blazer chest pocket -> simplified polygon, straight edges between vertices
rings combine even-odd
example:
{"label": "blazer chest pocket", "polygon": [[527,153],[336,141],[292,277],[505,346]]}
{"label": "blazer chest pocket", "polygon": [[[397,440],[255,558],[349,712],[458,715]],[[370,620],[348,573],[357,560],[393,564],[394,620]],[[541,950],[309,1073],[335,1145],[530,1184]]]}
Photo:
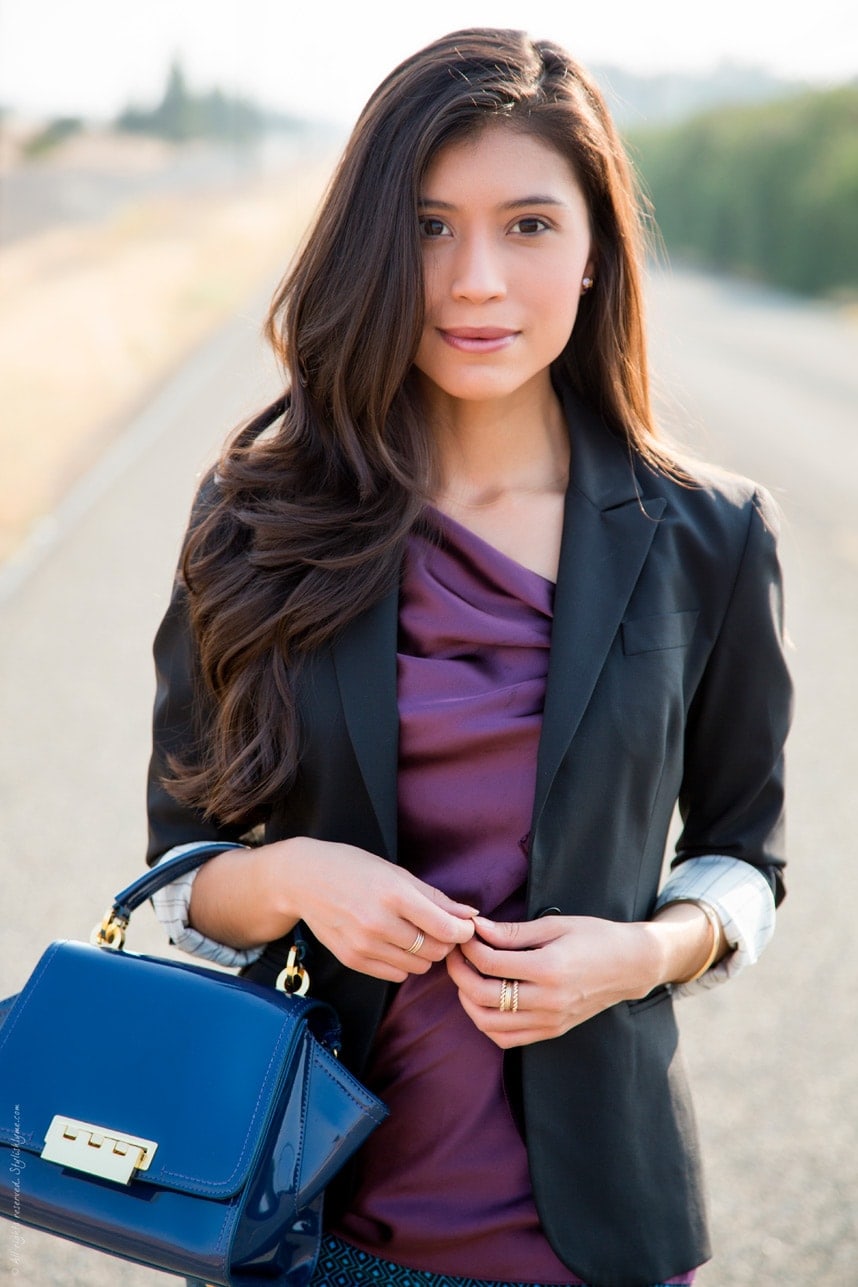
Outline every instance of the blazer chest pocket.
{"label": "blazer chest pocket", "polygon": [[616,746],[624,746],[639,767],[645,763],[653,775],[653,786],[667,755],[681,755],[686,704],[686,668],[689,658],[688,646],[693,636],[699,613],[694,610],[638,617],[622,622],[612,664],[605,666],[603,681],[608,700]]}
{"label": "blazer chest pocket", "polygon": [[679,648],[688,644],[693,635],[699,614],[697,610],[643,617],[621,622],[622,647],[625,655],[633,655],[649,652]]}

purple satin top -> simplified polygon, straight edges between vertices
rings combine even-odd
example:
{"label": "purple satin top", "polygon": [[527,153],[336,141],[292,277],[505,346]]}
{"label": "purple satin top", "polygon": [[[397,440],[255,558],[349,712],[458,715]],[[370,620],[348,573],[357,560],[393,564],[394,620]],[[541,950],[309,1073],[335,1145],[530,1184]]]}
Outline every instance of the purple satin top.
{"label": "purple satin top", "polygon": [[[410,540],[400,600],[398,660],[400,861],[420,878],[497,920],[518,920],[524,916],[528,829],[533,805],[537,751],[548,666],[554,586],[447,517],[437,513],[438,541],[415,535]],[[542,1232],[531,1191],[525,1147],[504,1094],[501,1050],[472,1024],[442,963],[400,985],[379,1029],[366,1082],[390,1107],[389,1119],[371,1135],[359,1154],[359,1183],[352,1206],[335,1231],[348,1241],[376,1255],[416,1269],[492,1280],[555,1284],[581,1283],[554,1253]],[[671,1281],[689,1284],[693,1273]]]}

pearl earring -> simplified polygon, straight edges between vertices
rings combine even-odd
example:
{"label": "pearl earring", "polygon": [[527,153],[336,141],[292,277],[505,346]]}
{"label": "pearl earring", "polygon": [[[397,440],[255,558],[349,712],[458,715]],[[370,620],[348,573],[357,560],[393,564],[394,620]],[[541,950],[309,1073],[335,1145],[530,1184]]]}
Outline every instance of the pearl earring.
{"label": "pearl earring", "polygon": [[582,279],[582,293],[585,294],[592,288],[593,284],[593,278],[587,276]]}

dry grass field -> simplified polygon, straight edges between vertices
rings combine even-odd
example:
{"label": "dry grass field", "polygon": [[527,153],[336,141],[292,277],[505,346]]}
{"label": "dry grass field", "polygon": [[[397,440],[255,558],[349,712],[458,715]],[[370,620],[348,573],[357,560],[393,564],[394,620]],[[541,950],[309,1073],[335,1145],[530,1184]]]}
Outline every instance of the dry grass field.
{"label": "dry grass field", "polygon": [[183,359],[190,349],[256,291],[277,283],[313,211],[330,170],[330,155],[275,175],[260,175],[225,190],[148,196],[95,223],[53,228],[0,248],[0,561],[6,559],[92,461],[150,389]]}

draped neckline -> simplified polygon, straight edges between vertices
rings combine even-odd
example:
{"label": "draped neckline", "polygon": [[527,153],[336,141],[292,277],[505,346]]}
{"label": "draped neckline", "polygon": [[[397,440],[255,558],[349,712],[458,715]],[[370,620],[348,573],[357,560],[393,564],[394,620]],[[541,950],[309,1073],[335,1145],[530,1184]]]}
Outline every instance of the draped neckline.
{"label": "draped neckline", "polygon": [[480,562],[481,570],[486,571],[486,563],[495,574],[499,568],[507,567],[514,579],[513,593],[517,585],[526,585],[529,578],[531,585],[540,583],[554,591],[556,583],[552,578],[544,576],[499,548],[467,526],[431,504],[427,508],[427,516],[434,527],[456,547]]}

